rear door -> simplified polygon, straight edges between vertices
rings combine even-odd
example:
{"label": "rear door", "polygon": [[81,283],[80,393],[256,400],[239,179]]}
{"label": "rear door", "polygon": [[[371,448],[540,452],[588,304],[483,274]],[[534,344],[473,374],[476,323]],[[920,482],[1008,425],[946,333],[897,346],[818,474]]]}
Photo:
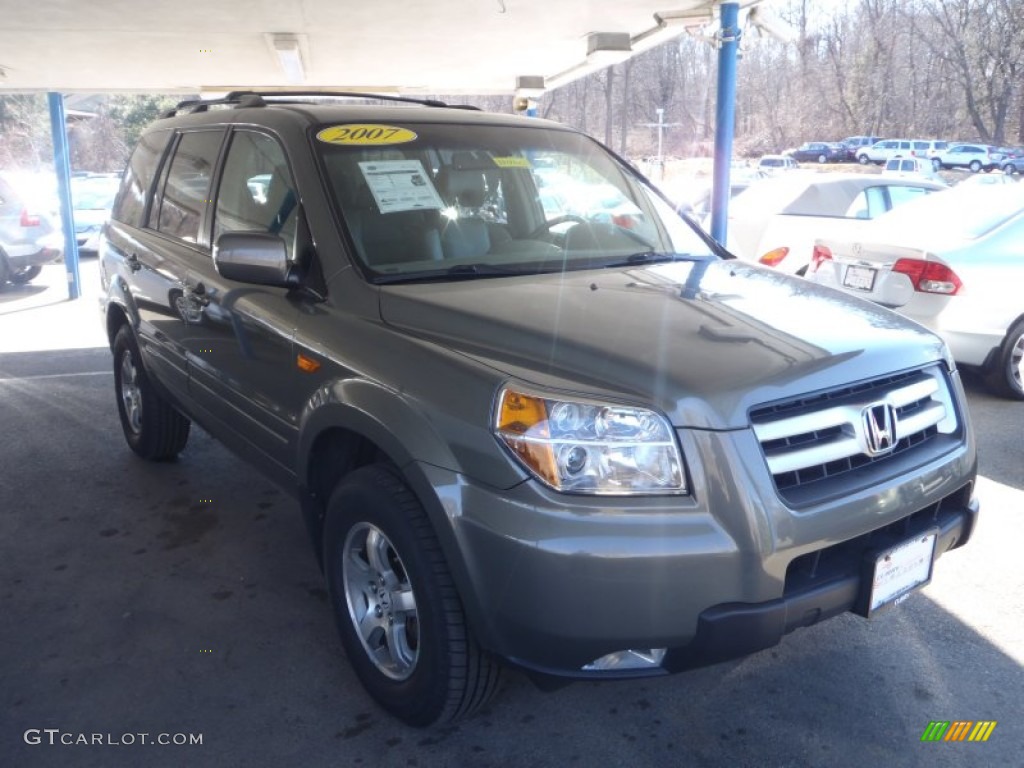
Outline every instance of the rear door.
{"label": "rear door", "polygon": [[[205,129],[186,133],[154,130],[142,138],[133,154],[116,201],[102,254],[103,271],[112,280],[120,280],[126,294],[125,298],[136,325],[136,334],[145,365],[152,371],[154,379],[180,401],[187,395],[187,367],[183,343],[188,320],[180,301],[189,255],[195,248],[201,220],[205,215],[209,184],[223,134],[222,129]],[[172,163],[176,169],[169,179]]]}

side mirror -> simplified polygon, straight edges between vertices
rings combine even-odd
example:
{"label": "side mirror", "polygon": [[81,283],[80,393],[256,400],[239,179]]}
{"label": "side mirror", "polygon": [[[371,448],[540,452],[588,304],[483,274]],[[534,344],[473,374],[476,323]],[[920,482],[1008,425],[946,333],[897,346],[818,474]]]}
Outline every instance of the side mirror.
{"label": "side mirror", "polygon": [[279,236],[267,233],[243,232],[227,232],[218,237],[213,256],[215,266],[222,277],[239,282],[290,288],[299,287],[300,277],[296,268],[287,258],[287,249],[283,239]]}

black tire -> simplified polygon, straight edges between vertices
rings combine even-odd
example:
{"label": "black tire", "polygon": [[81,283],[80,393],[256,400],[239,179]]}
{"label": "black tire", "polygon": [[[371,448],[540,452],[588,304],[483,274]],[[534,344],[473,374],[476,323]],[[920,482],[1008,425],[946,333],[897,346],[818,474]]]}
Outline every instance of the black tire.
{"label": "black tire", "polygon": [[1011,163],[1006,163],[1002,169],[1005,175],[1013,175],[1016,171],[1016,167]]}
{"label": "black tire", "polygon": [[860,165],[868,165],[870,161],[866,154],[862,154],[857,156],[857,160]]}
{"label": "black tire", "polygon": [[986,383],[992,392],[1003,397],[1024,401],[1024,320],[1020,320],[1010,328],[1001,346],[996,359],[985,377]]}
{"label": "black tire", "polygon": [[973,173],[977,173],[981,170],[982,166],[979,160],[972,160],[969,165],[969,170]]}
{"label": "black tire", "polygon": [[493,697],[500,685],[501,666],[477,645],[466,624],[463,608],[433,529],[419,501],[390,465],[377,464],[358,468],[343,478],[329,499],[324,530],[324,569],[335,620],[349,660],[367,692],[390,714],[414,727],[449,722],[472,714]]}
{"label": "black tire", "polygon": [[117,331],[113,344],[115,389],[121,425],[126,441],[131,449],[142,458],[153,461],[167,460],[176,457],[185,447],[190,433],[190,421],[166,401],[154,388],[143,367],[137,344],[131,329],[126,324]]}
{"label": "black tire", "polygon": [[27,267],[17,270],[11,270],[8,278],[12,284],[23,285],[28,283],[40,274],[42,270],[42,266],[38,265]]}
{"label": "black tire", "polygon": [[818,156],[817,161],[819,164],[823,164],[827,162],[828,159],[826,155],[822,154]]}

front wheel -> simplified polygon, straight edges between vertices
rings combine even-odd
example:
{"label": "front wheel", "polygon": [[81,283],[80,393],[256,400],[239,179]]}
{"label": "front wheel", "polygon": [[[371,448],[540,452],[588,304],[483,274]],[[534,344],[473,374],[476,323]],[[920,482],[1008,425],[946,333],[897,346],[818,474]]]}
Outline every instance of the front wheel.
{"label": "front wheel", "polygon": [[456,720],[472,713],[493,697],[500,683],[500,665],[478,646],[467,625],[464,612],[438,541],[419,501],[390,465],[378,464],[359,468],[345,477],[329,498],[324,531],[324,567],[331,604],[347,656],[367,692],[390,714],[410,725],[423,726]]}
{"label": "front wheel", "polygon": [[1024,400],[1024,320],[1020,320],[1011,327],[1000,348],[999,353],[994,364],[986,376],[986,383],[995,394],[1012,399]]}
{"label": "front wheel", "polygon": [[113,346],[115,388],[120,419],[124,436],[130,448],[142,458],[153,461],[167,460],[175,457],[185,448],[190,430],[190,421],[169,404],[154,388],[142,364],[137,344],[131,329],[125,324],[116,334]]}
{"label": "front wheel", "polygon": [[1015,165],[1011,163],[1008,163],[1003,166],[1003,170],[1004,174],[1009,175],[1013,175],[1016,171]]}
{"label": "front wheel", "polygon": [[826,155],[822,154],[818,156],[817,161],[819,164],[823,164],[827,162],[828,159]]}
{"label": "front wheel", "polygon": [[862,154],[857,157],[859,165],[868,165],[870,161],[867,155]]}
{"label": "front wheel", "polygon": [[40,274],[43,269],[39,264],[34,266],[24,267],[18,270],[11,270],[8,278],[12,284],[23,285],[28,283]]}

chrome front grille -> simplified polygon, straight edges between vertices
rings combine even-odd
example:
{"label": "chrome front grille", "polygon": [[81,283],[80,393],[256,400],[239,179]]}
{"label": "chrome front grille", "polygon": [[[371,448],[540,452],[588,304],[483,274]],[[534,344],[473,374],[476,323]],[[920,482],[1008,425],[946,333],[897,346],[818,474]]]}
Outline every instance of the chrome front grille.
{"label": "chrome front grille", "polygon": [[778,490],[785,497],[800,491],[799,496],[807,501],[807,493],[801,489],[871,465],[880,465],[916,449],[936,436],[955,434],[959,428],[948,380],[938,365],[927,368],[871,380],[827,392],[757,408],[751,414],[753,427]]}

